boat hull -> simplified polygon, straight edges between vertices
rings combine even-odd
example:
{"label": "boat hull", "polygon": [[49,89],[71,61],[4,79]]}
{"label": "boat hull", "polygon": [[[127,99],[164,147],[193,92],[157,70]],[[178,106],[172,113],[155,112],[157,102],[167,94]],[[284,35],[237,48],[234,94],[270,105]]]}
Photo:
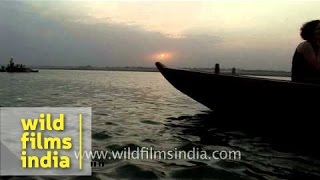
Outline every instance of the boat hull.
{"label": "boat hull", "polygon": [[[301,148],[304,150],[308,147],[312,151],[316,149],[314,143],[318,141],[319,133],[319,108],[318,104],[320,101],[320,86],[315,84],[293,83],[295,82],[273,80],[240,76],[223,75],[185,70],[169,68],[160,63],[155,63],[162,74],[174,87],[195,100],[211,109],[214,116],[211,123],[216,127],[226,128],[232,131],[237,130],[245,131],[268,139],[272,142],[280,143],[285,146],[290,144],[297,148]],[[318,153],[319,149],[314,152]]]}
{"label": "boat hull", "polygon": [[296,83],[289,81],[283,81],[232,75],[225,75],[192,71],[179,69],[169,68],[158,62],[155,64],[162,74],[175,88],[202,104],[215,111],[222,113],[224,116],[229,115],[262,116],[270,118],[269,116],[275,116],[280,118],[296,116],[303,117],[314,115],[318,107],[316,104],[320,101],[320,85],[314,84]]}

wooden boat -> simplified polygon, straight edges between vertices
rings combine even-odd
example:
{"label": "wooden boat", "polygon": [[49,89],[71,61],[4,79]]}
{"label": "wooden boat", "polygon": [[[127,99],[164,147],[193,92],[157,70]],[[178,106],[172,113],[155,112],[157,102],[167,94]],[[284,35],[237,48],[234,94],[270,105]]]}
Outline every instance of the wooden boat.
{"label": "wooden boat", "polygon": [[318,154],[320,148],[314,144],[319,140],[320,132],[319,122],[320,85],[308,83],[298,83],[289,81],[285,81],[234,75],[228,75],[169,68],[158,62],[155,64],[161,73],[175,88],[202,104],[213,110],[214,117],[212,123],[216,126],[234,130],[243,130],[267,139],[276,144],[286,147],[294,148],[299,150]]}
{"label": "wooden boat", "polygon": [[[244,117],[251,120],[256,120],[259,125],[269,124],[273,122],[280,124],[279,119],[286,124],[283,119],[302,118],[298,121],[294,121],[296,125],[302,124],[302,122],[307,123],[315,119],[314,115],[318,115],[320,99],[320,85],[308,83],[299,83],[287,81],[236,75],[228,75],[211,73],[169,68],[157,61],[156,66],[165,78],[177,89],[188,96],[209,108],[224,116],[237,117]],[[269,121],[259,121],[265,117]],[[293,124],[293,121],[286,125]],[[241,123],[245,122],[241,119]]]}

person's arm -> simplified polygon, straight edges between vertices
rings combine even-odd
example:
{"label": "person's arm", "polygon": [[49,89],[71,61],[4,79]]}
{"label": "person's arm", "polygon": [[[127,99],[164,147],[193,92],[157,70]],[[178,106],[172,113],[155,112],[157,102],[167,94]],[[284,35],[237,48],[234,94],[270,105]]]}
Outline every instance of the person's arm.
{"label": "person's arm", "polygon": [[318,49],[318,55],[317,57],[312,46],[309,42],[304,42],[298,46],[298,52],[302,53],[307,62],[318,71],[320,72],[320,53]]}

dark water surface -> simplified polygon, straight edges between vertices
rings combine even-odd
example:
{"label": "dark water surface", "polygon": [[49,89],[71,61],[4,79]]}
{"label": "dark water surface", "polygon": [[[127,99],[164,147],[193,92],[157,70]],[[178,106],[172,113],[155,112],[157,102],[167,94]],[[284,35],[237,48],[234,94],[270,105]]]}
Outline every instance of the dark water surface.
{"label": "dark water surface", "polygon": [[[125,148],[152,147],[158,150],[172,150],[176,148],[180,150],[190,150],[194,147],[210,152],[217,150],[236,150],[241,151],[241,160],[202,160],[198,159],[162,160],[121,160],[105,161],[105,167],[93,168],[93,179],[144,178],[199,178],[222,179],[320,179],[320,163],[319,158],[286,148],[280,148],[276,145],[259,137],[251,135],[240,131],[216,126],[216,119],[213,112],[174,89],[159,73],[151,72],[123,72],[89,71],[40,70],[40,73],[16,74],[0,73],[0,107],[39,107],[44,106],[51,107],[92,107],[93,116],[92,121],[92,149],[97,150],[121,150]],[[69,177],[73,179],[77,177]]]}

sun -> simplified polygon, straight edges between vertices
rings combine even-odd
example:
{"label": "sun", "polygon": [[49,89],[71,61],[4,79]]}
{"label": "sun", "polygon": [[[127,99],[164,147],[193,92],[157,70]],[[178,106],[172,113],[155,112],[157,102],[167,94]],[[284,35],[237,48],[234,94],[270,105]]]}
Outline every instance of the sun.
{"label": "sun", "polygon": [[168,61],[172,59],[172,53],[168,52],[156,52],[158,53],[154,53],[152,56],[152,59],[158,61]]}
{"label": "sun", "polygon": [[165,59],[166,58],[166,54],[165,53],[161,53],[160,55],[159,53],[159,59]]}

